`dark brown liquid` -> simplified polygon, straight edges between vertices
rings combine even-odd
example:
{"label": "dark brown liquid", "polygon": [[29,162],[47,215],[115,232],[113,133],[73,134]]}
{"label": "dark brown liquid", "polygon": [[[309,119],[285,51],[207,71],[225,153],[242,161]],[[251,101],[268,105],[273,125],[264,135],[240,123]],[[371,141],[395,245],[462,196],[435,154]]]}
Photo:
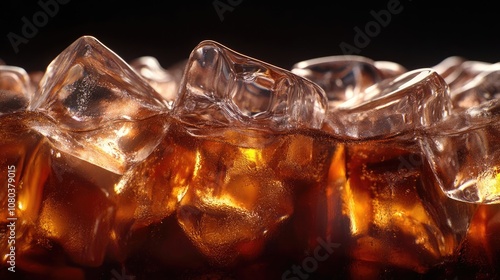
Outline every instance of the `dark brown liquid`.
{"label": "dark brown liquid", "polygon": [[[498,263],[500,243],[496,238],[498,207],[482,206],[476,215],[465,244],[461,245],[475,207],[447,198],[436,185],[428,167],[420,157],[417,143],[413,140],[398,138],[356,142],[339,139],[320,131],[300,130],[277,133],[247,129],[205,129],[200,133],[172,118],[165,137],[150,156],[124,174],[117,174],[60,151],[26,123],[49,121],[38,115],[28,113],[1,118],[0,158],[0,176],[5,182],[9,165],[15,165],[17,182],[16,273],[7,272],[7,262],[2,262],[2,279],[64,279],[132,279],[198,279],[452,279],[465,269],[472,275],[483,273]],[[2,229],[6,228],[7,198],[3,189],[0,197]],[[2,252],[7,251],[5,235],[0,235]]]}

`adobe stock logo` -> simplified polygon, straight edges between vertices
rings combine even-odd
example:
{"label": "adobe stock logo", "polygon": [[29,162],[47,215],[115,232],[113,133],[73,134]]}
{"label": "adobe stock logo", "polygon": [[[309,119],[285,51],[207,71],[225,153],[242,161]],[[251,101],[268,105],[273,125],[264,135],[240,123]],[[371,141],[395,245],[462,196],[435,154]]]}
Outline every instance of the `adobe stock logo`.
{"label": "adobe stock logo", "polygon": [[396,15],[402,12],[404,8],[401,4],[399,0],[390,0],[387,4],[387,9],[383,9],[377,12],[373,10],[369,11],[374,20],[366,23],[363,29],[357,26],[353,27],[355,34],[353,40],[354,45],[344,42],[344,41],[339,44],[341,51],[344,55],[359,54],[363,48],[367,47],[370,43],[372,39],[380,34],[382,27],[386,27],[390,24],[393,15]]}
{"label": "adobe stock logo", "polygon": [[239,5],[244,1],[242,0],[227,0],[227,3],[224,2],[220,0],[213,0],[212,4],[221,22],[225,21],[224,20],[224,13],[227,12],[231,12]]}
{"label": "adobe stock logo", "polygon": [[64,5],[70,2],[70,0],[39,0],[38,3],[41,9],[33,14],[31,20],[24,16],[21,19],[23,24],[21,28],[21,35],[13,32],[8,32],[7,37],[16,55],[19,51],[19,46],[22,44],[26,44],[30,41],[28,40],[34,38],[38,34],[39,28],[45,27],[51,17],[52,18],[56,16],[59,11],[59,5]]}

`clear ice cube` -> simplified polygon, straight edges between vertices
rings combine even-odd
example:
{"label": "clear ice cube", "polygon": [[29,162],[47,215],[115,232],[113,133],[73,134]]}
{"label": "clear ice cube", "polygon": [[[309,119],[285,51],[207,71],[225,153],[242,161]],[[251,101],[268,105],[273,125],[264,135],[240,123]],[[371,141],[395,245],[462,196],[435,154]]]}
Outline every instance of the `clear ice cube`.
{"label": "clear ice cube", "polygon": [[6,114],[16,112],[21,112],[26,110],[33,95],[33,89],[30,77],[26,71],[22,68],[14,66],[0,65],[0,116]]}
{"label": "clear ice cube", "polygon": [[460,87],[455,89],[451,94],[452,98],[453,106],[456,110],[466,109],[500,97],[500,84],[499,80],[500,76],[500,63],[493,64],[490,64],[479,72],[467,82]]}
{"label": "clear ice cube", "polygon": [[180,95],[175,104],[173,111],[174,115],[188,123],[203,126],[265,127],[278,130],[282,130],[302,127],[313,128],[318,128],[322,125],[327,107],[327,102],[324,91],[317,85],[288,71],[255,59],[250,58],[227,48],[214,41],[202,41],[192,52],[186,67],[186,72],[180,88]]}
{"label": "clear ice cube", "polygon": [[161,140],[165,124],[157,117],[168,112],[168,103],[154,89],[117,55],[93,37],[83,36],[68,47],[50,63],[41,81],[39,90],[30,105],[31,110],[42,112],[57,121],[58,130],[52,131],[43,126],[36,127],[56,145],[66,152],[116,173],[122,174],[133,165],[147,157]]}
{"label": "clear ice cube", "polygon": [[423,138],[422,144],[423,150],[443,191],[450,197],[464,202],[488,204],[500,202],[500,142],[498,138],[500,131],[500,99],[493,99],[452,115],[442,122],[436,124],[430,128]]}
{"label": "clear ice cube", "polygon": [[293,73],[311,80],[316,83],[324,89],[328,98],[330,107],[333,107],[339,103],[339,101],[344,101],[360,94],[368,87],[384,79],[384,73],[377,68],[374,61],[366,57],[350,55],[342,55],[338,56],[331,56],[311,59],[303,61],[294,64],[291,71]]}
{"label": "clear ice cube", "polygon": [[453,95],[456,89],[460,89],[464,85],[471,81],[476,76],[481,73],[488,70],[491,64],[486,62],[469,60],[459,56],[452,56],[445,59],[433,67],[432,68],[442,76],[450,88],[451,94]]}
{"label": "clear ice cube", "polygon": [[0,193],[0,204],[6,209],[13,208],[12,212],[2,212],[5,222],[9,216],[16,218],[16,245],[19,262],[29,261],[29,252],[46,251],[48,255],[54,247],[62,248],[62,252],[74,263],[87,266],[97,266],[102,264],[110,237],[110,229],[114,218],[115,206],[113,188],[121,176],[72,156],[54,147],[51,142],[34,128],[41,123],[55,131],[57,127],[47,116],[34,112],[26,112],[22,114],[10,114],[0,118],[0,154],[2,158],[0,165],[5,172],[13,168],[15,176],[12,184],[16,195],[13,207],[8,204],[7,192]]}
{"label": "clear ice cube", "polygon": [[467,61],[464,57],[458,56],[450,56],[441,61],[437,64],[432,67],[446,82],[447,84],[451,84],[455,81],[462,71],[463,62]]}
{"label": "clear ice cube", "polygon": [[93,267],[102,265],[111,236],[110,231],[114,221],[116,209],[116,203],[114,202],[113,187],[118,181],[120,176],[72,156],[56,149],[50,149],[48,175],[43,186],[42,203],[36,225],[36,231],[33,236],[40,244],[44,241],[55,243],[59,245],[73,262],[81,265]]}
{"label": "clear ice cube", "polygon": [[410,71],[393,78],[386,79],[365,89],[364,93],[349,99],[329,111],[325,129],[336,135],[358,139],[365,139],[375,137],[388,137],[419,129],[440,121],[450,114],[451,102],[448,86],[437,72],[428,68],[423,68]]}
{"label": "clear ice cube", "polygon": [[[346,159],[347,165],[346,173],[347,181],[344,187],[338,190],[342,205],[340,218],[331,223],[337,227],[331,230],[336,238],[331,238],[349,248],[349,254],[353,259],[413,270],[422,273],[453,257],[457,249],[463,241],[475,210],[474,206],[451,199],[442,192],[434,178],[429,175],[431,171],[427,163],[422,159],[417,139],[402,135],[382,140],[374,140],[359,142],[354,141],[347,145]],[[341,233],[348,232],[347,240],[343,241]]]}
{"label": "clear ice cube", "polygon": [[135,69],[143,78],[147,80],[150,85],[161,95],[163,99],[167,101],[170,107],[171,107],[177,97],[179,87],[184,70],[186,61],[180,62],[167,69],[163,68],[159,61],[155,57],[149,56],[145,56],[132,60],[130,63],[131,67]]}
{"label": "clear ice cube", "polygon": [[178,220],[188,236],[192,239],[201,252],[217,263],[227,265],[243,258],[253,258],[261,253],[267,240],[292,213],[293,209],[292,197],[283,180],[273,169],[267,159],[271,159],[275,157],[278,141],[274,141],[264,147],[254,148],[237,146],[221,142],[222,138],[216,139],[202,139],[196,146],[194,167],[186,194],[182,197],[177,214]]}
{"label": "clear ice cube", "polygon": [[[308,239],[314,241],[317,236],[343,245],[337,250],[348,255],[350,259],[382,264],[424,273],[452,256],[464,238],[475,207],[446,197],[433,177],[428,175],[430,168],[420,155],[419,137],[432,125],[445,119],[451,112],[451,102],[448,85],[433,69],[424,68],[406,72],[396,77],[385,79],[365,89],[363,93],[349,99],[329,110],[324,130],[339,139],[347,140],[340,154],[333,154],[330,169],[335,176],[328,177],[325,186],[336,186],[321,196],[311,196],[317,200],[309,201],[312,205],[323,205],[314,217],[328,217],[328,223],[311,224],[305,231],[324,233],[310,235]],[[319,244],[312,242],[313,246],[306,248],[311,251]],[[295,213],[307,208],[297,207]],[[329,197],[327,203],[323,202],[324,197]]]}
{"label": "clear ice cube", "polygon": [[188,188],[180,200],[177,217],[182,228],[198,248],[213,262],[220,265],[233,263],[242,259],[252,259],[260,254],[270,237],[293,212],[292,195],[286,182],[287,174],[280,175],[280,165],[284,170],[289,161],[279,158],[284,154],[292,160],[299,160],[294,167],[299,172],[311,164],[312,139],[304,136],[300,142],[304,144],[303,151],[290,146],[298,144],[293,141],[284,142],[286,130],[321,128],[327,108],[327,100],[323,90],[315,84],[290,72],[240,54],[215,42],[205,40],[194,49],[187,63],[185,75],[180,88],[180,95],[174,107],[174,117],[184,123],[182,138],[175,140],[190,156],[184,169],[175,170],[174,178],[181,177]]}
{"label": "clear ice cube", "polygon": [[400,64],[393,61],[374,61],[374,66],[382,73],[383,79],[392,78],[403,74],[408,71],[404,66]]}

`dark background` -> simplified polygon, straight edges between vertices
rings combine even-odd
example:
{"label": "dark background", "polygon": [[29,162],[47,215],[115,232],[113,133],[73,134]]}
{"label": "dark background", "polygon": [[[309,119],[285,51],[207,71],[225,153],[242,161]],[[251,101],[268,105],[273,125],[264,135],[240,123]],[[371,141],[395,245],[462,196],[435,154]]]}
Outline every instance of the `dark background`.
{"label": "dark background", "polygon": [[[98,1],[69,0],[67,4],[59,4],[59,11],[25,43],[19,45],[19,52],[15,52],[7,36],[11,32],[22,36],[23,16],[32,22],[34,14],[42,10],[37,1],[0,0],[0,56],[7,64],[20,66],[29,71],[44,70],[53,58],[80,36],[93,35],[127,61],[145,55],[155,56],[163,66],[167,67],[188,57],[192,49],[202,40],[209,39],[217,41],[239,52],[284,68],[290,68],[295,62],[316,57],[342,54],[339,44],[344,42],[354,46],[355,26],[364,29],[366,24],[374,19],[370,12],[386,9],[389,1],[360,2],[356,1],[319,2],[309,1],[286,1],[216,0],[229,5],[236,3],[232,11],[225,11],[222,22],[213,6],[214,0],[202,1]],[[377,60],[389,60],[397,62],[410,69],[432,66],[449,56],[458,55],[470,60],[493,62],[500,61],[500,22],[497,9],[478,1],[461,3],[457,1],[448,3],[412,0],[401,0],[402,11],[398,15],[393,14],[389,23],[378,32],[358,54]]]}

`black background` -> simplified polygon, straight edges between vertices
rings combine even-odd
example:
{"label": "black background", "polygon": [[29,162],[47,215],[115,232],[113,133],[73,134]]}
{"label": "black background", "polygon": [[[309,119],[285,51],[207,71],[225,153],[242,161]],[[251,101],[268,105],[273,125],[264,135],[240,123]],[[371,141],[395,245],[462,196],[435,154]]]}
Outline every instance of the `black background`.
{"label": "black background", "polygon": [[[354,45],[355,27],[362,29],[374,19],[370,12],[386,9],[389,2],[395,0],[364,2],[355,1],[329,2],[300,1],[296,2],[286,1],[216,0],[222,3],[240,3],[224,13],[222,22],[213,6],[214,0],[202,1],[95,1],[71,0],[66,5],[59,4],[59,11],[43,26],[39,27],[35,36],[19,46],[19,52],[15,52],[7,36],[11,32],[22,36],[22,16],[32,21],[33,15],[42,10],[36,1],[0,0],[0,56],[7,64],[20,66],[29,71],[43,70],[57,54],[82,35],[92,35],[127,61],[145,55],[155,56],[163,66],[167,67],[188,57],[192,49],[202,40],[209,39],[217,41],[239,52],[284,68],[289,68],[298,61],[317,57],[343,54],[339,46],[343,42]],[[410,69],[432,66],[449,56],[458,55],[470,60],[493,62],[500,61],[500,17],[496,8],[478,1],[461,3],[455,2],[448,3],[413,0],[400,0],[401,13],[392,15],[390,22],[378,32],[358,54],[377,60],[389,60],[397,62]]]}

